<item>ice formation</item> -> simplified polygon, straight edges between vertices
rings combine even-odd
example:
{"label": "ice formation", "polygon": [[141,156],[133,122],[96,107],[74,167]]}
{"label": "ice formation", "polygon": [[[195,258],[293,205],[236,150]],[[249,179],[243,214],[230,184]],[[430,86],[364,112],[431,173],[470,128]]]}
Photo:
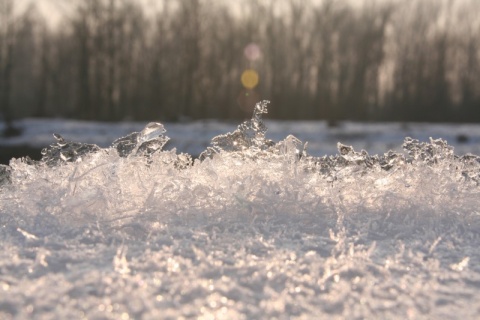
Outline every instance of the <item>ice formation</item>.
{"label": "ice formation", "polygon": [[211,146],[195,161],[190,155],[164,149],[168,139],[161,123],[151,123],[142,131],[116,140],[110,148],[67,141],[57,134],[56,142],[44,150],[42,162],[13,158],[9,166],[0,166],[0,318],[34,318],[171,319],[175,318],[226,319],[259,319],[314,318],[347,319],[378,318],[389,319],[476,318],[480,313],[480,203],[479,190],[480,157],[471,154],[457,155],[447,142],[440,139],[426,142],[405,138],[404,152],[373,155],[339,143],[337,155],[315,157],[308,154],[308,145],[291,135],[279,142],[268,141],[262,117],[266,112],[266,101],[257,105],[252,119],[240,125],[234,132],[214,137]]}

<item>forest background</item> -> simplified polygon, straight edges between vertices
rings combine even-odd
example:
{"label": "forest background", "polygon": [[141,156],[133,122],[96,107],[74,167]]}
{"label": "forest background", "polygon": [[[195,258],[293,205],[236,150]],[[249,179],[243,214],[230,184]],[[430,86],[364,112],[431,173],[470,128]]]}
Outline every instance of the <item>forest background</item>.
{"label": "forest background", "polygon": [[[261,99],[271,100],[270,119],[325,119],[332,125],[342,120],[376,121],[480,122],[480,1],[424,0],[383,1],[287,0],[244,0],[240,1],[206,0],[157,0],[155,8],[134,0],[87,0],[70,2],[70,9],[53,25],[50,17],[33,2],[19,11],[16,0],[0,0],[0,116],[7,125],[15,119],[26,117],[53,117],[108,121],[141,120],[177,121],[208,118],[225,119],[241,119],[249,116],[255,102]],[[259,82],[242,83],[242,74],[247,70],[253,71]]]}

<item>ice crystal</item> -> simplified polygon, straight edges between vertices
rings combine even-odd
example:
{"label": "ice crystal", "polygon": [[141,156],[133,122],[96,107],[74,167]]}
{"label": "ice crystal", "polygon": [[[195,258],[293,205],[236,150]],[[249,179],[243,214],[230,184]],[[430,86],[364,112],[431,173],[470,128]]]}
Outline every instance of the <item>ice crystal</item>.
{"label": "ice crystal", "polygon": [[53,134],[54,138],[56,139],[56,143],[51,145],[51,146],[42,150],[42,162],[49,166],[54,166],[63,163],[70,162],[74,162],[81,161],[83,156],[87,154],[96,152],[100,150],[100,148],[94,144],[90,144],[66,141],[60,134]]}
{"label": "ice crystal", "polygon": [[319,157],[308,154],[308,144],[290,134],[278,143],[268,139],[262,117],[267,111],[267,102],[256,105],[252,119],[241,124],[235,131],[213,138],[211,146],[195,162],[189,154],[163,149],[168,140],[162,123],[150,123],[143,130],[114,141],[111,147],[103,149],[93,145],[67,141],[56,134],[56,143],[44,150],[42,162],[34,162],[24,159],[12,159],[9,166],[0,166],[0,319],[51,318],[134,319],[181,318],[267,319],[279,318],[396,319],[477,318],[480,311],[480,212],[480,157],[472,154],[456,155],[446,141],[432,138],[428,143],[406,137],[403,152],[388,151],[377,156],[338,142],[338,154]]}
{"label": "ice crystal", "polygon": [[132,154],[135,155],[139,155],[150,156],[156,152],[161,150],[165,144],[169,141],[169,137],[163,135],[166,131],[163,125],[159,123],[153,122],[146,125],[146,127],[140,132],[135,132],[130,134],[125,137],[117,139],[112,143],[121,157],[126,157]]}
{"label": "ice crystal", "polygon": [[430,143],[423,142],[421,143],[416,139],[414,139],[407,137],[404,142],[403,147],[408,153],[410,160],[418,160],[423,161],[430,164],[435,163],[443,159],[449,159],[453,157],[453,148],[448,145],[447,141],[440,139],[434,139],[430,138]]}
{"label": "ice crystal", "polygon": [[239,152],[245,154],[253,154],[259,151],[267,149],[273,145],[273,142],[265,138],[265,136],[267,129],[263,121],[262,115],[267,113],[267,106],[269,102],[265,100],[256,104],[253,114],[252,119],[246,121],[239,125],[237,129],[233,132],[217,136],[212,139],[212,147],[210,147],[200,155],[200,159],[210,158],[215,154],[221,152]]}

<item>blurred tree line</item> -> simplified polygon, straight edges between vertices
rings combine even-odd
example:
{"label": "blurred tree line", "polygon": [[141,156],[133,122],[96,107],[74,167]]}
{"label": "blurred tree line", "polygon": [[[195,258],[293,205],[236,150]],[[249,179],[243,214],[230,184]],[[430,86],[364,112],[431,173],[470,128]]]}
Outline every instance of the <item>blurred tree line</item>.
{"label": "blurred tree line", "polygon": [[[233,2],[222,0],[158,0],[156,11],[133,0],[84,0],[76,2],[75,7],[57,27],[52,27],[34,4],[15,15],[15,0],[0,0],[0,114],[7,123],[17,117],[65,117],[92,120],[168,120],[211,118],[229,119],[246,117],[253,105],[238,104],[243,94],[240,77],[245,68],[255,68],[260,76],[260,83],[255,92],[255,97],[272,100],[270,117],[281,119],[326,119],[333,123],[342,119],[382,121],[480,121],[480,10],[480,1],[424,0],[383,1],[367,0],[362,2],[327,0],[248,0]],[[244,47],[250,43],[256,43],[262,50],[262,57],[253,63],[244,57]]]}

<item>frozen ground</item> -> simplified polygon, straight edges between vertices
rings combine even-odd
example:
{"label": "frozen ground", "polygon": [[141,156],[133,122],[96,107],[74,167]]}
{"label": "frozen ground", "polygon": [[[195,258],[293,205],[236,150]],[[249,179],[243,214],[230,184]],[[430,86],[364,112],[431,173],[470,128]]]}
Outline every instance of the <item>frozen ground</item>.
{"label": "frozen ground", "polygon": [[[165,125],[173,143],[169,144],[160,124],[150,124],[141,132],[117,140],[112,148],[105,148],[113,140],[131,131],[141,131],[143,125],[122,128],[93,125],[86,128],[72,122],[61,128],[59,121],[36,127],[64,134],[65,139],[84,142],[72,144],[57,136],[58,142],[28,139],[32,143],[51,144],[42,162],[13,160],[8,167],[0,167],[0,319],[78,319],[175,319],[179,318],[224,319],[476,319],[480,314],[480,202],[479,194],[480,158],[466,152],[478,153],[479,127],[410,125],[408,133],[399,125],[360,125],[351,123],[331,131],[316,123],[267,122],[268,132],[266,138],[262,118],[263,106],[259,105],[254,118],[238,127],[211,122],[186,125]],[[205,140],[224,132],[213,140],[210,147],[194,162],[185,152],[197,155],[206,149]],[[88,136],[100,127],[105,130],[103,143]],[[424,140],[429,136],[446,138],[456,149],[441,140]],[[345,145],[337,145],[337,140],[368,152],[357,152]],[[466,143],[456,144],[459,135],[468,137]],[[403,138],[409,135],[427,142]],[[101,143],[104,149],[85,143]],[[389,147],[399,151],[384,154]],[[70,129],[78,125],[76,133]],[[326,153],[333,156],[317,157]]]}

